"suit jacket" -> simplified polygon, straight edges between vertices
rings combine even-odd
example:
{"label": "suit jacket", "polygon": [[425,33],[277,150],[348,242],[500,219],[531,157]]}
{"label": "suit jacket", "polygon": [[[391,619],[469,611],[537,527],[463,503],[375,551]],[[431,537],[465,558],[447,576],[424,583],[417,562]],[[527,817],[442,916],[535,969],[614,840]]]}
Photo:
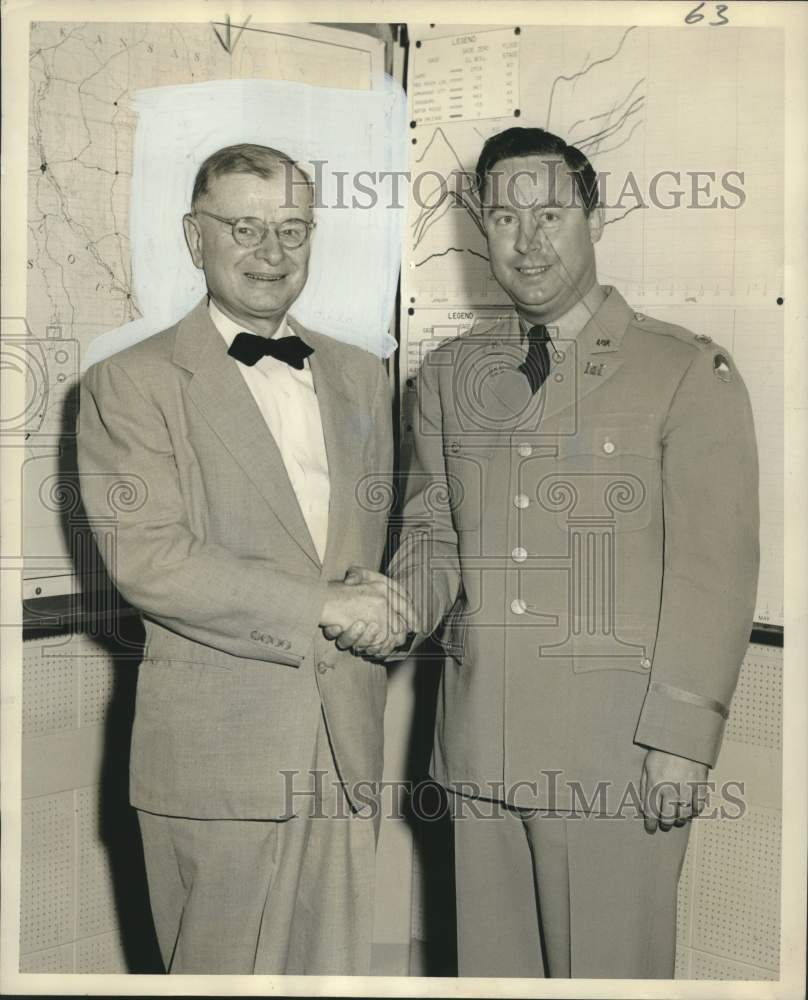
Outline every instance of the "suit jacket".
{"label": "suit jacket", "polygon": [[443,640],[448,651],[440,688],[433,758],[433,776],[448,786],[515,804],[568,807],[575,802],[571,781],[610,810],[623,801],[627,782],[638,784],[645,748],[657,748],[713,765],[753,618],[758,564],[757,457],[747,390],[726,351],[706,338],[633,312],[614,289],[578,338],[559,345],[563,356],[535,397],[517,366],[525,356],[514,316],[444,344],[427,356],[420,375],[412,461],[403,513],[402,542],[390,570],[417,601],[429,632],[448,614]]}
{"label": "suit jacket", "polygon": [[384,668],[339,651],[318,629],[328,580],[341,579],[350,563],[378,567],[385,544],[388,494],[374,491],[372,481],[389,476],[392,454],[390,394],[383,366],[368,353],[290,323],[314,349],[310,362],[324,429],[331,488],[327,549],[320,563],[277,446],[203,301],[176,325],[90,368],[82,381],[78,458],[83,501],[100,546],[112,526],[114,541],[101,550],[111,577],[125,598],[143,614],[147,644],[138,680],[130,766],[130,798],[135,807],[157,813],[202,818],[272,818],[291,814],[302,781],[282,772],[309,772],[322,704],[339,773],[348,784],[381,778],[386,677]]}

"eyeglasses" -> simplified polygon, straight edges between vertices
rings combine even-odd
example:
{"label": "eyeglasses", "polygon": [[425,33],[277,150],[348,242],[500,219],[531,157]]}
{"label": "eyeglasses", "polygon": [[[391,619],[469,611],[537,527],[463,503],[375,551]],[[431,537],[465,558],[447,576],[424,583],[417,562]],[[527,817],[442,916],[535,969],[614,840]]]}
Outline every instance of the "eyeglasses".
{"label": "eyeglasses", "polygon": [[263,243],[269,231],[273,230],[280,245],[286,249],[296,249],[303,245],[316,223],[297,219],[292,219],[277,223],[266,223],[261,219],[249,217],[235,219],[225,218],[204,210],[197,210],[194,214],[206,215],[220,222],[231,226],[233,239],[239,245],[246,248],[256,248]]}

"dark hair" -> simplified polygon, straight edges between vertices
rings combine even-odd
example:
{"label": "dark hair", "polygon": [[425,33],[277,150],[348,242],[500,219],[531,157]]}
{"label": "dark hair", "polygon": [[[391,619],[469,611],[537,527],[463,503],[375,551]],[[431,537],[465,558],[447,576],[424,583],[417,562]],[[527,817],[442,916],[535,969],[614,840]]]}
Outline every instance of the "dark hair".
{"label": "dark hair", "polygon": [[313,197],[314,191],[310,176],[288,154],[270,147],[255,144],[243,143],[222,148],[207,157],[198,169],[193,188],[191,203],[192,209],[196,208],[198,201],[207,193],[210,181],[222,175],[232,173],[245,173],[268,179],[276,175],[282,165],[296,169],[301,174]]}
{"label": "dark hair", "polygon": [[582,199],[584,212],[588,216],[599,202],[598,178],[586,155],[576,147],[568,144],[559,136],[540,128],[511,127],[488,138],[484,144],[475,169],[477,188],[481,195],[486,178],[496,163],[505,159],[535,155],[560,155],[574,178],[577,189]]}

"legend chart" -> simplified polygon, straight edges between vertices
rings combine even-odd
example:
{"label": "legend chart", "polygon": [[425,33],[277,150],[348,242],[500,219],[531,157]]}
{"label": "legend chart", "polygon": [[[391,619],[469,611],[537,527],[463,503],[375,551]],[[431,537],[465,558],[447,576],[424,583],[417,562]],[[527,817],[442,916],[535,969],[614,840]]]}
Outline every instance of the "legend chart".
{"label": "legend chart", "polygon": [[421,40],[417,43],[421,50],[410,82],[412,116],[419,126],[457,121],[483,119],[513,115],[519,106],[519,41],[516,35],[519,29],[510,27]]}

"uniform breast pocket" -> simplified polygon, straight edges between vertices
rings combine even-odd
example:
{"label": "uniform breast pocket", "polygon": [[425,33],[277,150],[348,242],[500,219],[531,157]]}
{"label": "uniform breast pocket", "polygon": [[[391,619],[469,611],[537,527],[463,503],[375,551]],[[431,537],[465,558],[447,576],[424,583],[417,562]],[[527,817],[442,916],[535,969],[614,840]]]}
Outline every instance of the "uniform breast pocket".
{"label": "uniform breast pocket", "polygon": [[479,527],[485,502],[486,484],[492,450],[492,446],[469,443],[460,436],[448,436],[444,441],[444,453],[450,506],[455,527],[459,531],[474,530]]}
{"label": "uniform breast pocket", "polygon": [[661,488],[661,448],[655,424],[638,420],[635,414],[617,415],[560,440],[554,471],[544,476],[537,485],[537,501],[542,508],[555,516],[559,527],[625,532],[641,530],[648,526],[658,508]]}

